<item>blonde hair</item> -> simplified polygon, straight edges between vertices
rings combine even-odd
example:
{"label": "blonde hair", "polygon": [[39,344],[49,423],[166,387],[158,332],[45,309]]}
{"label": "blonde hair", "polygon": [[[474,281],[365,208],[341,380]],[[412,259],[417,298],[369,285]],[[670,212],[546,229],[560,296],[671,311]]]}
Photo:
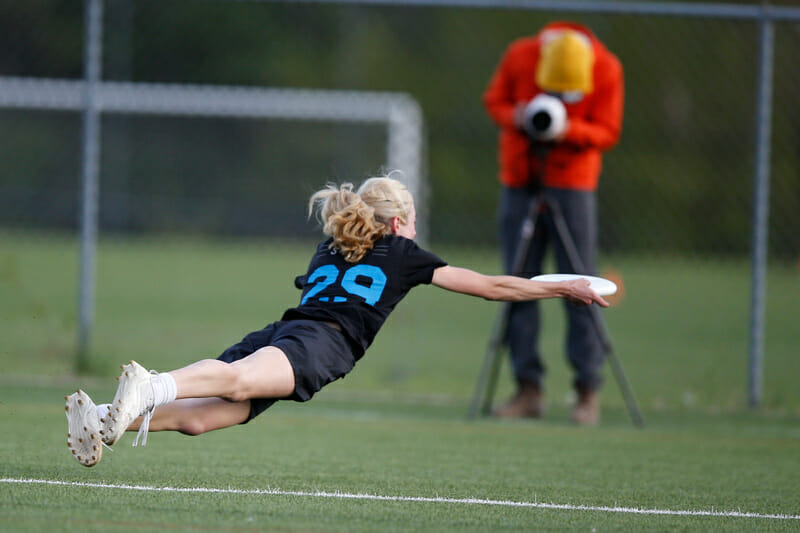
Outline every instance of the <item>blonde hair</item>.
{"label": "blonde hair", "polygon": [[387,176],[368,178],[354,193],[352,183],[344,183],[340,185],[330,184],[310,197],[309,204],[309,217],[316,211],[318,218],[323,225],[323,232],[334,239],[329,247],[337,249],[347,262],[356,262],[362,259],[378,239],[391,232],[391,220],[397,216],[405,224],[413,208],[413,199],[407,188],[401,182]]}

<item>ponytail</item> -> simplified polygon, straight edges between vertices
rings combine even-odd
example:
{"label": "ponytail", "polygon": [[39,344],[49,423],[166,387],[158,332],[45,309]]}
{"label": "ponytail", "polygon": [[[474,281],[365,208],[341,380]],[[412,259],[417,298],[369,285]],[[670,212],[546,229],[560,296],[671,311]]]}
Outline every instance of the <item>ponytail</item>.
{"label": "ponytail", "polygon": [[311,196],[308,206],[310,216],[316,211],[325,234],[333,238],[331,248],[337,249],[348,262],[355,263],[362,259],[372,248],[377,240],[391,232],[391,219],[398,216],[405,223],[413,205],[413,199],[405,186],[398,181],[387,177],[374,177],[364,182],[358,190],[354,192],[352,183],[344,183],[338,187],[332,183]]}

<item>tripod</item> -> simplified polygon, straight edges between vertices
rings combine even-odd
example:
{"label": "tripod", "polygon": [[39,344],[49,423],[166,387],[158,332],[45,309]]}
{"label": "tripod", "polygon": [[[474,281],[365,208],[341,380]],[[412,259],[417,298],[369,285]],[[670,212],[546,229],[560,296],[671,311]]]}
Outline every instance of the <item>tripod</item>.
{"label": "tripod", "polygon": [[[544,193],[538,193],[531,202],[521,229],[520,240],[515,251],[512,273],[517,275],[522,272],[525,259],[529,251],[536,227],[537,218],[543,210],[549,210],[557,235],[563,245],[573,272],[580,273],[585,272],[581,259],[557,202],[550,201]],[[494,325],[483,363],[468,412],[468,418],[473,419],[479,414],[485,416],[489,414],[495,391],[501,361],[500,352],[505,342],[512,302],[504,302]],[[619,358],[614,350],[598,307],[590,304],[589,309],[592,323],[607,357],[633,422],[638,427],[642,427],[645,423]]]}

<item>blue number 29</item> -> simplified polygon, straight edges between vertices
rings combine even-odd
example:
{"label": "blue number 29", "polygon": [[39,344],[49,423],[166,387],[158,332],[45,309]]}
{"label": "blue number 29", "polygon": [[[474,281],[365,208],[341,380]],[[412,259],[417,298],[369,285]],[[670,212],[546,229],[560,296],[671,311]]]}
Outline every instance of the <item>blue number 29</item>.
{"label": "blue number 29", "polygon": [[318,268],[308,277],[308,283],[317,282],[317,284],[308,291],[301,301],[301,306],[309,299],[327,287],[335,282],[339,274],[339,270],[333,265],[325,265]]}
{"label": "blue number 29", "polygon": [[[367,304],[373,305],[378,302],[385,288],[387,279],[385,273],[378,267],[370,265],[356,265],[344,271],[341,281],[341,287],[350,294],[363,298]],[[316,269],[308,278],[308,282],[318,282],[306,293],[301,302],[301,306],[309,299],[337,281],[340,273],[337,267],[333,265],[325,265]],[[366,278],[371,281],[368,286],[357,282],[358,277]]]}

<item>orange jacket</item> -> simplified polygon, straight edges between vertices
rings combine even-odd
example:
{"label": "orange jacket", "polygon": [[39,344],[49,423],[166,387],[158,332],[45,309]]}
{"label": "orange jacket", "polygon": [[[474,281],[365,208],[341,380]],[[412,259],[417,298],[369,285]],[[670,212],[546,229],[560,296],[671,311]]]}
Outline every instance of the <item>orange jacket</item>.
{"label": "orange jacket", "polygon": [[[516,40],[506,50],[483,96],[483,102],[489,114],[501,129],[499,139],[500,182],[507,186],[520,187],[527,185],[532,177],[541,177],[541,183],[547,186],[591,191],[596,190],[602,163],[602,152],[611,148],[618,142],[621,131],[624,94],[623,70],[620,61],[586,27],[568,22],[555,22],[546,26],[537,35]],[[568,27],[586,34],[592,42],[595,59],[593,70],[594,90],[577,103],[565,103],[569,124],[563,140],[552,145],[542,168],[542,160],[531,147],[531,142],[527,135],[514,125],[514,110],[518,103],[525,103],[544,91],[536,85],[535,74],[540,55],[542,31]]]}

